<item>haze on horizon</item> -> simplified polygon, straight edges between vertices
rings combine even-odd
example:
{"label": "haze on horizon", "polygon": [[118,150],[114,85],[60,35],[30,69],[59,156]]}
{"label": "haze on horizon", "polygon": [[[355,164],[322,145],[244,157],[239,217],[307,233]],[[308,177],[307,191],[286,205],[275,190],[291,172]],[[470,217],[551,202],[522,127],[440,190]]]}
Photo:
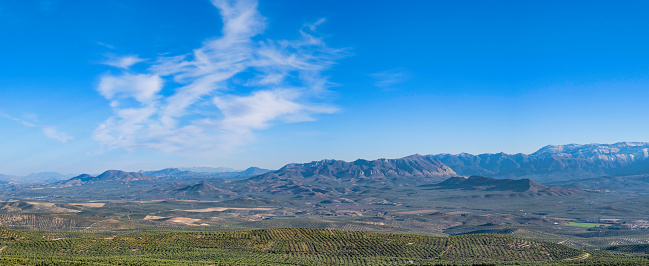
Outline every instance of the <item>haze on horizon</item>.
{"label": "haze on horizon", "polygon": [[98,173],[111,168],[133,171],[183,166],[221,166],[242,169],[252,166],[275,169],[292,162],[305,162],[329,158],[347,160],[403,157],[412,154],[462,153],[531,153],[548,144],[589,143],[613,143],[623,141],[649,141],[649,115],[645,109],[649,93],[649,22],[647,1],[592,1],[496,2],[376,1],[224,0],[183,2],[171,1],[95,1],[75,3],[50,0],[0,2],[0,47],[4,52],[0,75],[0,174],[26,175],[33,172]]}

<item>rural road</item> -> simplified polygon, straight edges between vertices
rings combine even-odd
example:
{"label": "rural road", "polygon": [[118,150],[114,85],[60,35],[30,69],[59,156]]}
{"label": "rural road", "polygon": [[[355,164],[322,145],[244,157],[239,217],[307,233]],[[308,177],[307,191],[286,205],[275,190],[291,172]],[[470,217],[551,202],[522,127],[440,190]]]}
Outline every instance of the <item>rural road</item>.
{"label": "rural road", "polygon": [[582,260],[587,258],[591,255],[588,253],[584,253],[580,255],[572,258],[564,259],[565,261],[574,260]]}

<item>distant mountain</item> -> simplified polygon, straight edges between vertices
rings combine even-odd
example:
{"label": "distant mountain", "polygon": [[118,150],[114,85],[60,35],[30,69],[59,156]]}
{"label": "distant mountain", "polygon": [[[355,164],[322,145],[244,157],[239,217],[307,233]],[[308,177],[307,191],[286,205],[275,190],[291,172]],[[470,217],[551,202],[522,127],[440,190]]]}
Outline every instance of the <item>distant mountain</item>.
{"label": "distant mountain", "polygon": [[24,177],[24,181],[26,182],[33,183],[39,183],[51,181],[64,180],[68,178],[64,175],[56,172],[41,172],[37,173],[32,173]]}
{"label": "distant mountain", "polygon": [[644,174],[649,174],[649,143],[639,142],[622,142],[613,144],[589,144],[549,145],[530,155],[522,154],[508,154],[502,153],[473,155],[464,153],[456,155],[446,154],[430,155],[428,156],[439,160],[459,174],[464,176],[479,175],[504,178],[530,178],[538,181],[551,182],[606,176]]}
{"label": "distant mountain", "polygon": [[238,172],[238,177],[242,177],[243,178],[255,176],[267,173],[272,171],[273,170],[259,168],[257,167],[250,167],[244,171]]}
{"label": "distant mountain", "polygon": [[266,173],[271,171],[271,170],[254,167],[251,167],[243,171],[233,172],[192,172],[194,171],[181,170],[177,168],[170,168],[154,171],[141,171],[139,172],[145,175],[162,179],[174,180],[178,180],[194,178],[199,179],[210,179],[214,178],[221,179],[236,179],[245,178],[262,174]]}
{"label": "distant mountain", "polygon": [[180,167],[182,168],[177,168],[181,171],[189,171],[197,173],[214,173],[233,172],[240,172],[240,170],[232,169],[234,168],[220,167]]}
{"label": "distant mountain", "polygon": [[140,171],[139,173],[149,176],[157,178],[168,179],[178,179],[194,177],[200,175],[200,174],[190,171],[183,171],[177,168],[168,168],[164,169],[155,171]]}
{"label": "distant mountain", "polygon": [[154,189],[146,193],[150,194],[164,194],[169,196],[178,197],[187,197],[191,198],[202,197],[217,197],[219,198],[235,196],[238,194],[231,191],[220,189],[206,183],[202,182],[194,185],[187,185],[179,184],[162,188]]}
{"label": "distant mountain", "polygon": [[423,187],[430,187],[440,189],[455,189],[468,190],[491,191],[506,191],[522,193],[542,193],[546,195],[570,195],[583,194],[579,189],[562,187],[549,186],[540,184],[529,179],[522,179],[518,180],[510,179],[500,179],[478,176],[472,176],[468,178],[462,177],[452,177],[440,183],[432,185],[426,185]]}
{"label": "distant mountain", "polygon": [[20,182],[21,177],[17,176],[10,175],[0,174],[0,182],[6,183],[15,182]]}
{"label": "distant mountain", "polygon": [[41,172],[39,173],[32,173],[26,176],[17,176],[0,174],[0,182],[12,183],[23,184],[32,184],[52,182],[63,180],[67,179],[68,177],[59,173],[55,172]]}
{"label": "distant mountain", "polygon": [[154,177],[147,176],[140,173],[132,172],[126,172],[118,170],[109,170],[97,176],[93,176],[86,174],[84,174],[71,178],[64,183],[71,184],[101,183],[120,183],[124,182],[147,181],[155,181]]}
{"label": "distant mountain", "polygon": [[455,172],[435,158],[418,155],[413,155],[398,159],[382,159],[371,161],[359,159],[353,162],[348,162],[337,160],[324,160],[301,164],[289,164],[278,170],[239,181],[238,185],[245,191],[293,195],[297,197],[320,197],[338,195],[353,192],[356,186],[369,186],[376,187],[397,186],[401,184],[409,184],[440,181],[448,177],[457,175]]}

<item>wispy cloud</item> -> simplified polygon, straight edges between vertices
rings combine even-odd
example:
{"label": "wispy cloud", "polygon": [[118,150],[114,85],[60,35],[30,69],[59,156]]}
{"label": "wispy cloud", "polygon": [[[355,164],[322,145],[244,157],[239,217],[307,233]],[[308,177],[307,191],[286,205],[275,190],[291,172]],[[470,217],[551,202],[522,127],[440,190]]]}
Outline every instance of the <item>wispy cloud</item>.
{"label": "wispy cloud", "polygon": [[398,69],[393,69],[373,74],[369,75],[376,80],[374,84],[375,86],[380,88],[384,90],[393,90],[397,89],[397,85],[402,84],[406,82],[411,78],[411,74],[405,69],[400,68]]}
{"label": "wispy cloud", "polygon": [[[53,126],[39,125],[34,122],[32,122],[17,118],[3,112],[0,112],[0,117],[3,117],[7,119],[12,120],[19,124],[26,127],[35,128],[39,128],[43,134],[43,135],[47,137],[58,141],[62,143],[66,143],[68,141],[73,139],[73,137],[69,135],[64,132],[59,131],[55,128]],[[34,120],[36,120],[34,114],[28,114],[27,117],[34,117]]]}
{"label": "wispy cloud", "polygon": [[116,48],[112,45],[101,42],[96,42],[96,44],[100,45],[112,50]]}
{"label": "wispy cloud", "polygon": [[41,128],[43,133],[45,136],[63,143],[65,143],[68,141],[73,139],[74,138],[65,133],[57,130],[53,127],[49,126],[44,126]]}
{"label": "wispy cloud", "polygon": [[[131,66],[141,62],[142,62],[146,61],[144,59],[140,58],[136,55],[132,55],[118,56],[111,54],[106,55],[107,59],[103,62],[103,64],[119,68],[125,69],[129,69]],[[112,48],[112,46],[108,48]]]}
{"label": "wispy cloud", "polygon": [[[204,42],[202,46],[187,54],[160,57],[151,62],[146,73],[134,73],[128,69],[132,64],[142,62],[137,56],[129,55],[130,62],[110,64],[123,70],[118,74],[106,74],[101,76],[97,92],[110,101],[115,114],[99,125],[92,136],[108,149],[124,148],[129,150],[142,148],[190,154],[220,153],[244,145],[254,138],[254,131],[266,129],[277,123],[289,123],[315,120],[314,115],[336,112],[336,108],[321,102],[331,84],[322,73],[333,65],[336,60],[347,55],[346,49],[336,49],[328,47],[316,31],[318,25],[326,21],[322,18],[315,23],[305,25],[299,30],[300,38],[296,40],[273,40],[253,41],[253,37],[259,36],[265,29],[265,18],[257,11],[257,0],[213,0],[212,4],[219,9],[223,22],[222,36]],[[174,92],[163,95],[161,91]]]}

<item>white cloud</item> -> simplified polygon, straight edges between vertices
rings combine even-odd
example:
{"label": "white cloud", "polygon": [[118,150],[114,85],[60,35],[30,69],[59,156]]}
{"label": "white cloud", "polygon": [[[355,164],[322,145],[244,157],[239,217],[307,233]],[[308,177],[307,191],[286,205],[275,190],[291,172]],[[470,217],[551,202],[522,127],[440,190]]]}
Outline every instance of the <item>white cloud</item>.
{"label": "white cloud", "polygon": [[144,59],[140,58],[136,55],[117,56],[111,54],[107,55],[108,59],[103,62],[103,64],[119,68],[125,69],[129,69],[131,66],[141,62],[142,62],[146,61]]}
{"label": "white cloud", "polygon": [[[102,76],[97,91],[108,100],[115,114],[99,125],[92,136],[109,149],[155,149],[167,152],[181,152],[193,154],[218,153],[244,145],[254,138],[254,131],[266,129],[277,123],[289,123],[315,120],[314,115],[335,112],[336,108],[320,102],[331,85],[322,72],[332,66],[336,60],[347,55],[347,50],[327,47],[324,41],[316,34],[316,26],[326,21],[322,18],[315,23],[305,25],[299,30],[300,38],[296,40],[275,40],[253,41],[253,37],[262,34],[265,28],[265,18],[258,13],[256,0],[213,0],[212,4],[219,9],[223,22],[222,36],[205,41],[202,46],[187,54],[161,57],[153,60],[146,73],[134,73],[127,68],[133,63],[143,62],[138,56],[130,55],[131,62],[108,64],[122,69],[123,73],[116,75],[107,74]],[[163,90],[174,93],[164,95],[159,92]]]}
{"label": "white cloud", "polygon": [[283,116],[288,115],[295,114],[304,110],[304,106],[292,101],[298,96],[294,92],[278,90],[272,91],[267,90],[255,92],[251,95],[242,97],[234,96],[227,98],[214,97],[214,103],[222,112],[224,117],[220,122],[221,128],[235,132],[246,132],[255,129],[263,129],[269,126],[268,122]]}
{"label": "white cloud", "polygon": [[101,78],[98,90],[102,96],[109,100],[120,97],[132,97],[142,103],[146,103],[150,102],[156,98],[158,92],[162,89],[163,81],[158,75],[138,74],[133,74],[125,73],[119,76],[105,75]]}

